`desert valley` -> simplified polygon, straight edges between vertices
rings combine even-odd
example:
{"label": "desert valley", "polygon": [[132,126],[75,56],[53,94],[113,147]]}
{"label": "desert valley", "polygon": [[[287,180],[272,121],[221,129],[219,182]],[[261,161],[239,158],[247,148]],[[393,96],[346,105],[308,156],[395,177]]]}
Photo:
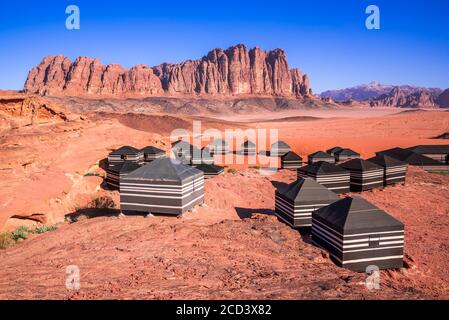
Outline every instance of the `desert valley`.
{"label": "desert valley", "polygon": [[[371,158],[379,151],[397,147],[407,148],[419,145],[449,145],[449,90],[372,84],[346,90],[315,95],[311,87],[309,77],[297,69],[290,69],[285,52],[280,49],[266,52],[259,48],[249,50],[242,44],[225,50],[215,49],[200,59],[151,67],[141,65],[128,69],[118,65],[102,65],[99,60],[82,57],[73,62],[62,56],[48,57],[31,70],[22,92],[0,91],[0,231],[4,234],[26,234],[8,242],[2,238],[4,249],[0,249],[0,299],[297,299],[449,299],[449,174],[431,173],[409,165],[405,183],[348,195],[357,194],[405,224],[404,268],[381,271],[381,290],[368,290],[365,285],[366,274],[354,272],[337,266],[326,251],[312,244],[311,233],[293,229],[275,216],[275,190],[297,180],[296,171],[280,169],[272,175],[260,174],[261,164],[216,163],[225,167],[224,174],[205,180],[203,204],[178,217],[159,215],[146,218],[142,215],[120,216],[120,192],[109,188],[105,182],[108,154],[127,144],[135,147],[156,146],[170,155],[173,130],[181,128],[192,132],[194,121],[200,121],[203,130],[250,129],[272,129],[303,159],[314,152],[340,146],[356,150],[363,159]],[[68,291],[65,285],[67,265],[78,265],[81,272],[81,290]],[[28,232],[44,226],[54,227],[46,233]],[[259,147],[268,151],[269,143]]]}

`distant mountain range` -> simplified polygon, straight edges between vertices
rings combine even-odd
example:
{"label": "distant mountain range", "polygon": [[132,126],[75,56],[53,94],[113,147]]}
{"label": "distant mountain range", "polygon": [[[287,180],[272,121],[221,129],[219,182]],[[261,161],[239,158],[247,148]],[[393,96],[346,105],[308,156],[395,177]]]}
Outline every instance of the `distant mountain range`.
{"label": "distant mountain range", "polygon": [[444,91],[438,88],[429,88],[406,85],[388,85],[372,82],[372,83],[360,85],[355,87],[337,90],[331,90],[321,93],[321,99],[331,99],[337,102],[355,101],[368,103],[373,107],[393,107],[414,108],[421,107],[425,108],[442,107],[449,107],[449,89]]}

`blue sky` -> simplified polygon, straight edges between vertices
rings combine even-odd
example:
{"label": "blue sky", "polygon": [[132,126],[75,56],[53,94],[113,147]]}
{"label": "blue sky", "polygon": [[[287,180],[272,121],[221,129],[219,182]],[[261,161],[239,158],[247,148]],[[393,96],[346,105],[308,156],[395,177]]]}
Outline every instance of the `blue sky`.
{"label": "blue sky", "polygon": [[[44,56],[62,54],[74,59],[78,56],[98,57],[103,63],[118,63],[128,67],[142,63],[152,66],[165,62],[179,62],[183,60],[200,58],[213,48],[226,48],[234,44],[243,43],[250,47],[258,45],[265,49],[284,48],[287,54],[291,67],[298,67],[305,73],[309,74],[314,92],[351,86],[372,81],[395,84],[407,84],[445,88],[449,87],[449,0],[417,0],[407,1],[385,0],[357,0],[233,1],[156,1],[152,0],[102,1],[37,1],[3,1],[0,5],[0,89],[21,89],[30,68],[38,64]],[[77,4],[81,12],[81,30],[70,31],[65,28],[65,9],[68,4]],[[367,30],[365,26],[365,8],[372,3],[378,5],[381,11],[381,30]]]}

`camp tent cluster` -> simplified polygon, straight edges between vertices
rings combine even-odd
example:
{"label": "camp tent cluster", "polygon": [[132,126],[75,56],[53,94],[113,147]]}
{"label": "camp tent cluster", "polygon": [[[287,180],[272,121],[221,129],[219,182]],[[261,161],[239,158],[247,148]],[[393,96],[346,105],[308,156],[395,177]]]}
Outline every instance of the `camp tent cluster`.
{"label": "camp tent cluster", "polygon": [[[449,163],[447,160],[448,154],[442,153],[449,150],[449,145],[444,146],[418,146],[408,149],[398,148],[394,148],[377,152],[376,155],[381,156],[385,155],[398,160],[404,162],[409,165],[419,167],[429,172],[449,172]],[[446,157],[446,161],[444,160]]]}
{"label": "camp tent cluster", "polygon": [[322,161],[334,164],[335,162],[335,157],[328,153],[321,151],[319,151],[308,155],[308,162],[309,164],[313,164],[317,162],[321,162]]}

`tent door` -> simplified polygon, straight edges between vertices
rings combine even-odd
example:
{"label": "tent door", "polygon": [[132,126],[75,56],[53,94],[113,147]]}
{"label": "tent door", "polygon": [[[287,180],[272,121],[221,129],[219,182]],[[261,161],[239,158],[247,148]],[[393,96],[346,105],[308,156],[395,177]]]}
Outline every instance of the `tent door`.
{"label": "tent door", "polygon": [[378,247],[380,242],[380,236],[376,235],[373,235],[369,236],[369,246],[372,247]]}

